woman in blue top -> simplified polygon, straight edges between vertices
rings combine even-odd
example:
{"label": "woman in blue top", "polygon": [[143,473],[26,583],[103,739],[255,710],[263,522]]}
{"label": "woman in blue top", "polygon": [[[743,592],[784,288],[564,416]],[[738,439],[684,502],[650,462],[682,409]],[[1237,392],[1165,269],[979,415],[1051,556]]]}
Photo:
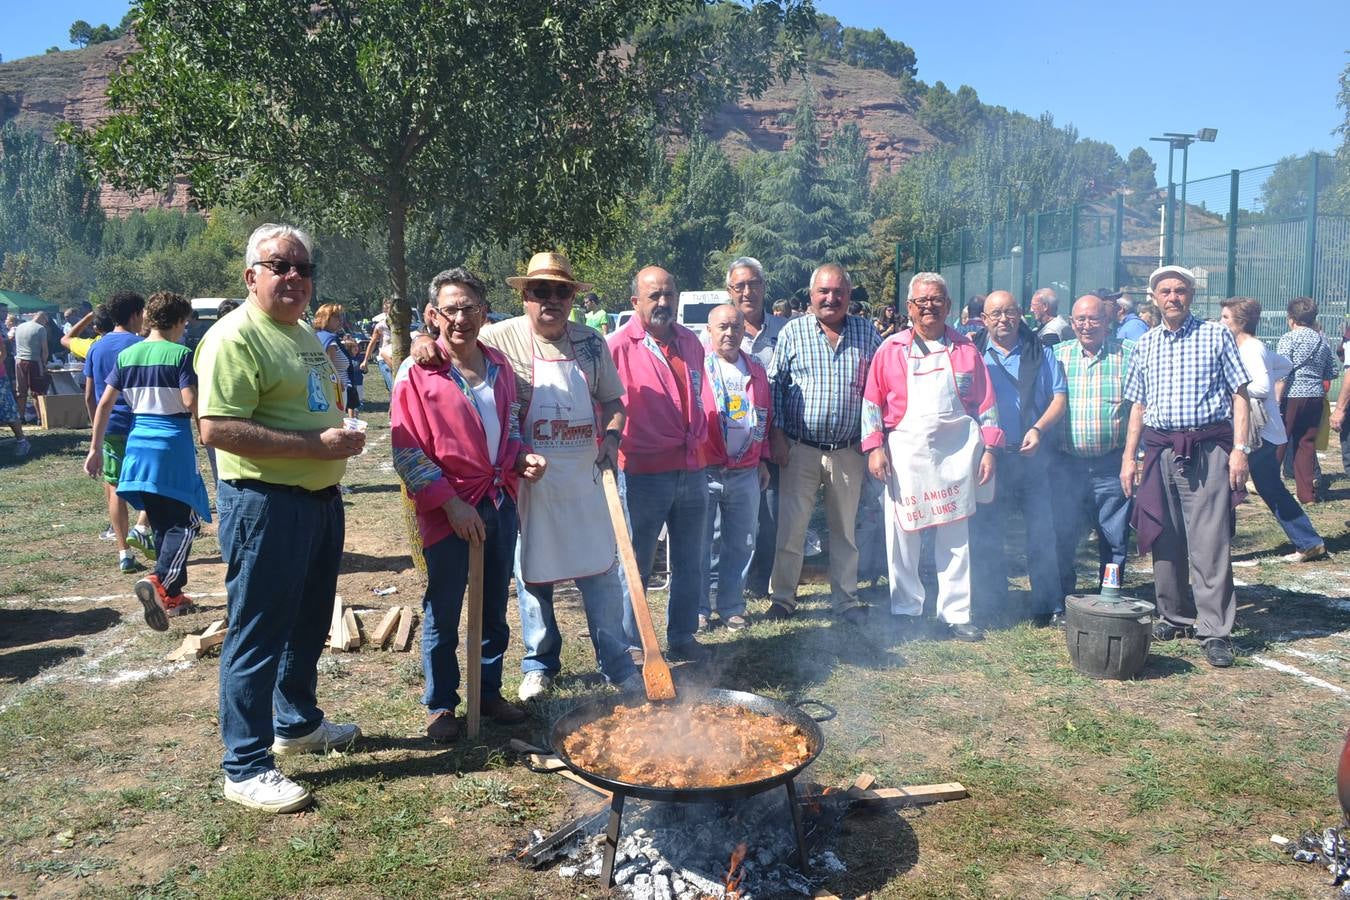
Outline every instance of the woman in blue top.
{"label": "woman in blue top", "polygon": [[328,302],[318,309],[313,318],[315,333],[337,373],[345,408],[349,411],[355,411],[359,406],[360,368],[353,351],[354,345],[348,346],[349,339],[345,335],[345,312],[342,305]]}

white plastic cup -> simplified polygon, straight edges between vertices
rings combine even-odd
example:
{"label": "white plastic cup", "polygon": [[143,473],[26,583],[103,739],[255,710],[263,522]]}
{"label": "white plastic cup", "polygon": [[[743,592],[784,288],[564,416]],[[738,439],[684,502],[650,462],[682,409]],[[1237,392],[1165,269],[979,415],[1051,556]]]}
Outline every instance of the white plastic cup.
{"label": "white plastic cup", "polygon": [[363,433],[367,432],[368,423],[364,420],[352,417],[347,417],[343,419],[343,426],[345,430]]}

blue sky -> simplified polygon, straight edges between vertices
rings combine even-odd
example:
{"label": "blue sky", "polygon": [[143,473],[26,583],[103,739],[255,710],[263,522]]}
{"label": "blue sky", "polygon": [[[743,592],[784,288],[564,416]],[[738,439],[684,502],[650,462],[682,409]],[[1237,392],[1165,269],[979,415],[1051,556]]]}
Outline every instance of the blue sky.
{"label": "blue sky", "polygon": [[[1145,145],[1159,162],[1160,181],[1166,175],[1166,147],[1148,142],[1149,136],[1213,127],[1219,129],[1218,142],[1191,147],[1191,176],[1198,177],[1262,165],[1313,149],[1332,151],[1340,141],[1330,133],[1345,117],[1335,103],[1339,74],[1350,61],[1350,7],[1345,0],[1293,0],[1279,4],[1252,0],[1196,0],[1090,4],[1052,0],[1029,3],[997,3],[981,0],[950,7],[856,0],[817,0],[819,9],[854,27],[879,28],[916,49],[920,78],[930,83],[971,84],[984,101],[1035,115],[1048,110],[1060,124],[1073,123],[1083,136],[1110,142],[1124,155],[1134,146]],[[51,45],[66,47],[69,24],[77,19],[115,25],[131,4],[109,0],[0,0],[0,54],[7,60],[41,52]]]}

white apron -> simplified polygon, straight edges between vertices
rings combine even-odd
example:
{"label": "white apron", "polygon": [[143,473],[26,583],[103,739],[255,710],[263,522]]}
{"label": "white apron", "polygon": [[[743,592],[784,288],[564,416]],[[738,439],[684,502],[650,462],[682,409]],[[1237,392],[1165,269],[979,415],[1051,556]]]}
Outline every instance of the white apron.
{"label": "white apron", "polygon": [[574,359],[545,360],[536,353],[533,361],[531,401],[523,423],[529,444],[548,461],[545,476],[536,483],[522,481],[518,490],[522,574],[526,583],[547,584],[600,574],[612,568],[617,548],[609,522],[608,508],[595,463],[597,452],[595,410],[586,378]]}
{"label": "white apron", "polygon": [[[886,439],[893,477],[891,482],[892,514],[904,532],[913,532],[968,518],[976,512],[978,469],[984,447],[978,423],[963,408],[957,388],[949,348],[932,345],[929,355],[907,357],[907,399],[905,413],[898,426]],[[993,479],[980,490],[992,497]]]}

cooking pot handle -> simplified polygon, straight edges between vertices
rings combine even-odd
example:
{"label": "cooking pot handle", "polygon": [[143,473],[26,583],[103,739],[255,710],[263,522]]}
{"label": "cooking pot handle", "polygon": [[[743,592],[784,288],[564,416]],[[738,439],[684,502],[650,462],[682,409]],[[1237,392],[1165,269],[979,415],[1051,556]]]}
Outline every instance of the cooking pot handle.
{"label": "cooking pot handle", "polygon": [[[837,716],[837,710],[833,707],[821,701],[813,699],[804,699],[794,702],[792,705],[805,713],[816,722],[823,722],[831,720]],[[823,715],[813,715],[802,708],[809,705],[819,707],[826,711]]]}

